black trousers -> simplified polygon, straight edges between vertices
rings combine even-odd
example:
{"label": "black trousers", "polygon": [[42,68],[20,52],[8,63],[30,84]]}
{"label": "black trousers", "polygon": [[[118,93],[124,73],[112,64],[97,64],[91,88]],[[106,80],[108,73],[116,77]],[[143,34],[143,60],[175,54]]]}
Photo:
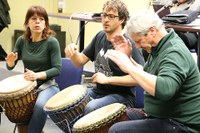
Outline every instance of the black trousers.
{"label": "black trousers", "polygon": [[3,111],[2,107],[0,105],[0,125],[1,123],[1,114]]}
{"label": "black trousers", "polygon": [[183,41],[186,45],[189,50],[190,50],[194,49],[195,51],[196,52],[197,52],[198,38],[198,34],[197,33],[189,32],[185,32],[175,31],[178,35]]}
{"label": "black trousers", "polygon": [[108,133],[189,133],[189,131],[186,126],[174,120],[170,119],[161,119],[148,116],[141,110],[137,109],[130,109],[132,110],[127,110],[127,114],[130,120],[126,121],[119,122],[111,126]]}

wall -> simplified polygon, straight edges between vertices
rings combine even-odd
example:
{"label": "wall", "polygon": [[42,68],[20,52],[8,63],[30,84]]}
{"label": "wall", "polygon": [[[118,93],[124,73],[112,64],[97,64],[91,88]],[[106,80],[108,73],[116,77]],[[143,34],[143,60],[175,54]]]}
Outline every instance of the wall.
{"label": "wall", "polygon": [[[57,0],[7,0],[9,4],[11,9],[10,11],[11,23],[8,28],[5,28],[0,34],[0,43],[4,49],[8,52],[12,51],[13,41],[14,30],[17,29],[24,29],[23,24],[26,12],[28,8],[32,5],[41,5],[46,8],[47,12],[57,12]],[[71,13],[82,12],[101,12],[103,3],[107,0],[64,0],[66,5],[65,12]],[[63,19],[49,18],[50,20],[50,24],[58,24],[62,26],[62,31],[66,31],[66,44],[68,44],[76,41],[79,33],[79,22],[76,20],[71,20],[71,21]],[[102,23],[98,23],[90,22],[86,25],[85,34],[85,44],[87,45],[95,34],[100,30],[102,29],[101,24]],[[131,14],[139,10],[146,9],[148,8],[149,0],[143,0],[137,1],[137,3],[132,0],[123,0],[128,6],[130,13]]]}
{"label": "wall", "polygon": [[29,1],[30,0],[19,0],[21,1],[13,0],[8,0],[9,5],[11,9],[9,13],[10,13],[11,21],[11,23],[8,28],[4,28],[4,29],[0,34],[0,43],[6,51],[10,51],[12,47],[12,43],[13,39],[14,29],[21,29],[23,28],[23,24],[25,13],[25,12],[27,9],[27,7],[32,4],[40,4],[41,1],[39,0],[33,0],[33,2],[30,5]]}

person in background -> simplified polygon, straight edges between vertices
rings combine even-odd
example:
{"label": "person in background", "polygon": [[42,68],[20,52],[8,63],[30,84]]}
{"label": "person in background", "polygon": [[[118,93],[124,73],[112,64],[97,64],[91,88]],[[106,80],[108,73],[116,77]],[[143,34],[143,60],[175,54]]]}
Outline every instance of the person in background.
{"label": "person in background", "polygon": [[[200,75],[196,64],[190,52],[184,44],[184,43],[172,28],[166,30],[163,21],[159,18],[157,14],[150,10],[146,10],[135,14],[131,17],[127,24],[127,32],[135,42],[136,48],[142,48],[150,53],[149,57],[143,69],[129,56],[131,49],[130,44],[121,34],[116,34],[112,41],[113,44],[116,50],[108,50],[107,56],[119,66],[121,70],[130,75],[136,84],[141,85],[145,92],[144,109],[128,109],[127,113],[130,120],[114,124],[109,130],[109,133],[181,133],[199,133],[200,129]],[[126,54],[122,52],[126,50]],[[128,51],[128,47],[130,47]]]}
{"label": "person in background", "polygon": [[[190,5],[189,10],[197,11],[200,15],[200,1],[199,0],[195,0],[193,3],[193,4]],[[176,0],[178,1],[180,0]]]}
{"label": "person in background", "polygon": [[[178,11],[185,10],[197,11],[200,15],[200,0],[176,0],[170,9],[171,13]],[[176,32],[181,38],[184,42],[190,51],[191,50],[195,50],[196,53],[197,51],[198,36],[197,33],[185,32],[176,31]],[[161,4],[165,4],[169,2],[169,0],[165,0],[161,1]]]}
{"label": "person in background", "polygon": [[161,0],[160,4],[161,3],[162,4],[166,4],[170,2],[168,1],[172,1],[173,5],[172,3],[171,11],[173,12],[175,11],[186,10],[191,10],[195,11],[200,12],[200,1],[198,0]]}
{"label": "person in background", "polygon": [[[54,95],[59,91],[58,85],[55,82],[54,77],[59,75],[61,71],[61,57],[59,43],[57,39],[52,35],[56,34],[50,29],[48,15],[46,11],[43,7],[39,6],[31,6],[28,10],[26,14],[24,25],[25,27],[25,31],[24,35],[19,37],[16,42],[13,52],[9,53],[6,58],[7,66],[8,69],[11,70],[14,68],[18,61],[18,60],[22,60],[24,67],[24,78],[27,80],[36,80],[38,88],[38,96],[34,107],[32,116],[28,126],[28,133],[41,133],[46,121],[47,115],[43,108],[47,101]],[[43,87],[44,83],[46,87]],[[20,125],[19,128],[20,131]]]}
{"label": "person in background", "polygon": [[200,1],[198,0],[176,0],[175,4],[172,6],[171,11],[173,11],[174,13],[174,11],[189,10],[200,12]]}
{"label": "person in background", "polygon": [[115,33],[120,33],[131,43],[133,51],[132,50],[131,56],[135,59],[137,63],[143,65],[144,61],[141,51],[135,48],[134,42],[125,34],[123,34],[123,29],[129,17],[129,13],[125,4],[120,0],[109,0],[104,3],[103,8],[101,15],[102,19],[103,31],[98,32],[92,40],[90,44],[80,53],[77,48],[76,44],[70,44],[66,46],[65,50],[66,56],[70,58],[75,66],[81,67],[89,61],[89,60],[94,61],[95,73],[92,77],[92,82],[96,83],[95,87],[91,89],[88,89],[89,93],[93,100],[88,103],[85,108],[84,114],[87,114],[92,111],[109,104],[116,103],[122,103],[133,108],[134,104],[134,94],[132,91],[133,89],[132,78],[128,75],[120,70],[118,66],[107,58],[106,53],[108,49],[114,49],[114,47],[110,41]]}

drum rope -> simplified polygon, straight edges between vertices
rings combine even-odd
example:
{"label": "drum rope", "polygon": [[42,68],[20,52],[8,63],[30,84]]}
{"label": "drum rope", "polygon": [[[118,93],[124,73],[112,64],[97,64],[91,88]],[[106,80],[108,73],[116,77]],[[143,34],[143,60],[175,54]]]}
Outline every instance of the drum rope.
{"label": "drum rope", "polygon": [[16,123],[14,128],[13,133],[15,133],[17,125]]}
{"label": "drum rope", "polygon": [[68,132],[71,133],[72,133],[71,130],[69,123],[67,120],[65,120],[67,123]]}
{"label": "drum rope", "polygon": [[6,111],[5,110],[4,106],[5,108],[5,103],[4,101],[2,105],[2,103],[0,104],[0,108],[2,108],[2,112]]}
{"label": "drum rope", "polygon": [[2,103],[0,103],[0,125],[1,123],[1,113],[2,113],[5,111],[4,106],[5,108],[5,104],[4,102],[2,106]]}
{"label": "drum rope", "polygon": [[0,104],[0,126],[1,124],[1,115],[4,111],[4,107],[3,109],[1,102]]}

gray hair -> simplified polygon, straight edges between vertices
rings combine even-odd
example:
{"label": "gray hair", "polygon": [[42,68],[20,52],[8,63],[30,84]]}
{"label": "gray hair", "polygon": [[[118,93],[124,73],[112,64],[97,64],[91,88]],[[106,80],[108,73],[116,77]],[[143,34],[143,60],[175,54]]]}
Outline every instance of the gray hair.
{"label": "gray hair", "polygon": [[164,26],[163,22],[156,13],[150,10],[145,10],[143,11],[142,11],[131,16],[129,21],[127,22],[126,29],[127,34],[131,35],[132,34],[140,34],[144,35],[147,34],[148,30],[150,27],[154,27],[159,30],[164,28]]}

